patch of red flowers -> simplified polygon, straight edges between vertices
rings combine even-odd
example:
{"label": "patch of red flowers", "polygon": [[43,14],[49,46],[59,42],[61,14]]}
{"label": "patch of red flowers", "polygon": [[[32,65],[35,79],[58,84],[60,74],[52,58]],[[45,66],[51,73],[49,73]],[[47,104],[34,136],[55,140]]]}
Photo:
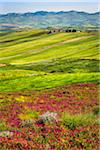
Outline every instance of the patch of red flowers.
{"label": "patch of red flowers", "polygon": [[[3,148],[2,147],[6,149],[13,150],[17,149],[20,150],[27,150],[31,149],[36,150],[42,150],[46,149],[51,150],[62,150],[69,149],[74,150],[93,149],[98,150],[99,146],[98,137],[98,126],[95,125],[91,126],[78,127],[72,130],[70,129],[64,128],[60,122],[52,124],[46,124],[42,126],[38,126],[40,125],[34,123],[29,126],[30,125],[24,126],[21,125],[22,121],[19,117],[19,113],[24,113],[26,107],[27,108],[40,112],[40,114],[42,114],[48,111],[54,112],[58,112],[59,118],[62,113],[63,112],[67,112],[73,114],[83,113],[87,113],[92,112],[94,106],[95,106],[99,105],[98,90],[98,85],[96,84],[79,84],[75,85],[70,85],[56,88],[43,91],[29,91],[13,93],[0,93],[1,100],[7,101],[4,103],[0,103],[0,119],[1,121],[5,121],[7,126],[7,130],[10,130],[14,134],[10,137],[0,137],[0,148]],[[25,97],[25,101],[21,102],[16,101],[16,98],[21,96]]]}

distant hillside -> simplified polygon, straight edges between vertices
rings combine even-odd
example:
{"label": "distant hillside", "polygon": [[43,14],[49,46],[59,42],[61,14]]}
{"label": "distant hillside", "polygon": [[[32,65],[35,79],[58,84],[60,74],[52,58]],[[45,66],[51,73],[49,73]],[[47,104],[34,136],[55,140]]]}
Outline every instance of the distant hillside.
{"label": "distant hillside", "polygon": [[100,22],[98,20],[100,13],[100,12],[92,13],[81,12],[73,11],[64,12],[62,11],[58,12],[54,12],[38,11],[39,12],[31,13],[22,13],[24,14],[19,13],[15,13],[1,14],[0,17],[0,28],[8,28],[12,26],[13,27],[30,27],[39,28],[56,27],[75,26],[84,27],[95,27],[100,26]]}

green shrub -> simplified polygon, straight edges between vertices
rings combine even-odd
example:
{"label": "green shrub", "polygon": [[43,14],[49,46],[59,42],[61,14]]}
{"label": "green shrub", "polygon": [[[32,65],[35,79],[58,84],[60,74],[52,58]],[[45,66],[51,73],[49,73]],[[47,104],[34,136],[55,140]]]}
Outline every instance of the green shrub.
{"label": "green shrub", "polygon": [[93,114],[95,115],[99,115],[100,113],[100,106],[94,106],[93,109]]}
{"label": "green shrub", "polygon": [[62,117],[62,123],[64,126],[69,128],[72,129],[76,128],[78,126],[85,126],[90,124],[94,124],[96,121],[96,119],[94,115],[90,114],[85,114],[71,115],[67,113],[64,113]]}
{"label": "green shrub", "polygon": [[7,129],[7,127],[5,122],[4,121],[0,121],[0,131],[8,130]]}

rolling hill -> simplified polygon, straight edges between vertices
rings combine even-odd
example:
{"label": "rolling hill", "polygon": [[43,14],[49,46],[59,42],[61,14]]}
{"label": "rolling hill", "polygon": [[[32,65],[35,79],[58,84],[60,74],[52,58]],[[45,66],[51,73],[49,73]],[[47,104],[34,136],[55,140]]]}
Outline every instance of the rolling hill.
{"label": "rolling hill", "polygon": [[73,83],[84,83],[93,82],[97,83],[99,76],[99,60],[98,51],[99,47],[98,32],[83,32],[67,33],[61,32],[63,33],[48,34],[47,30],[39,29],[25,30],[8,33],[1,33],[0,40],[1,45],[0,50],[0,74],[1,78],[0,83],[1,81],[0,91],[13,91],[28,90],[32,89],[39,90]]}
{"label": "rolling hill", "polygon": [[[1,25],[0,34],[0,150],[48,150],[87,150],[99,150],[99,141],[98,143],[99,135],[99,116],[100,112],[99,99],[99,91],[98,93],[100,79],[99,64],[100,57],[99,56],[99,34],[97,26],[99,26],[98,17],[99,13],[91,14],[80,12],[71,11],[69,12],[45,12],[41,12],[20,14],[13,13],[13,14],[0,15],[0,21]],[[92,30],[83,29],[85,28],[92,27]],[[56,27],[54,28],[46,28],[50,26]],[[56,28],[57,26],[61,26],[61,28]],[[40,28],[42,29],[35,29]]]}
{"label": "rolling hill", "polygon": [[45,150],[49,149],[62,150],[71,149],[69,150],[77,149],[75,150],[82,149],[92,149],[99,150],[98,136],[99,130],[99,98],[98,94],[100,73],[99,72],[99,37],[98,32],[61,32],[50,34],[47,29],[25,29],[11,32],[0,32],[0,149],[3,150],[14,150],[18,149],[25,150],[31,149],[36,150]]}
{"label": "rolling hill", "polygon": [[41,11],[37,12],[31,13],[32,12],[20,14],[21,13],[15,13],[1,14],[0,17],[0,27],[3,28],[9,28],[28,27],[40,28],[55,27],[75,26],[84,27],[95,27],[100,26],[100,23],[98,19],[100,14],[99,12],[93,13],[80,12],[74,11],[62,12],[64,11],[56,12],[52,12]]}

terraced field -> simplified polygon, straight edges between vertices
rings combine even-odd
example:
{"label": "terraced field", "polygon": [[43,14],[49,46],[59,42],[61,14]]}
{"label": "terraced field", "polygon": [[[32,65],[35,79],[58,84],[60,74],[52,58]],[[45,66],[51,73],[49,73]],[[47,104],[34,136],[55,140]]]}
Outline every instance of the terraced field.
{"label": "terraced field", "polygon": [[[84,149],[91,150],[93,149],[98,150],[98,132],[99,100],[98,96],[99,78],[99,36],[97,32],[90,32],[62,33],[48,34],[48,31],[43,29],[37,30],[30,29],[25,30],[8,33],[4,32],[0,32],[0,149],[5,150],[15,149],[28,150],[32,149],[35,150],[62,150],[69,149],[73,150]],[[40,119],[40,115],[48,115],[46,121]],[[57,114],[57,118],[53,117]]]}

